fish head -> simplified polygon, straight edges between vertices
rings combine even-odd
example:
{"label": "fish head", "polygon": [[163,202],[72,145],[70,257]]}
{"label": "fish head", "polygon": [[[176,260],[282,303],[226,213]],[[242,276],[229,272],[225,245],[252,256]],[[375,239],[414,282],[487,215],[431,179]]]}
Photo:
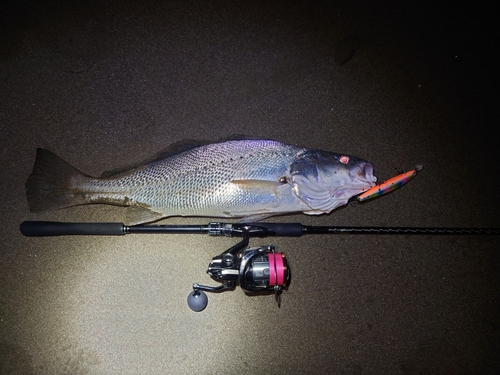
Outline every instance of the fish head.
{"label": "fish head", "polygon": [[316,214],[327,213],[340,206],[346,204],[351,197],[359,194],[369,189],[375,185],[377,179],[373,174],[373,166],[365,160],[354,156],[315,150],[308,150],[298,156],[296,160],[290,165],[288,178],[292,185],[292,192],[311,209],[303,212],[309,214]]}

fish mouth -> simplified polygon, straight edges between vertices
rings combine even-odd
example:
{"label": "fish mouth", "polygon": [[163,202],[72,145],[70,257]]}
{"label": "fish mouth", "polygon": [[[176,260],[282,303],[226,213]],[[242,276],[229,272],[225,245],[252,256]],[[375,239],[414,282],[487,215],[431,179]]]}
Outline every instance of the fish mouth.
{"label": "fish mouth", "polygon": [[367,162],[361,162],[349,170],[349,174],[350,182],[343,186],[339,187],[333,192],[332,197],[336,200],[342,201],[344,205],[351,197],[356,196],[368,190],[376,185],[377,178],[373,174],[373,166]]}
{"label": "fish mouth", "polygon": [[369,188],[375,186],[377,179],[373,174],[373,165],[367,162],[359,164],[355,167],[350,170],[349,174],[352,179],[352,184],[356,186]]}

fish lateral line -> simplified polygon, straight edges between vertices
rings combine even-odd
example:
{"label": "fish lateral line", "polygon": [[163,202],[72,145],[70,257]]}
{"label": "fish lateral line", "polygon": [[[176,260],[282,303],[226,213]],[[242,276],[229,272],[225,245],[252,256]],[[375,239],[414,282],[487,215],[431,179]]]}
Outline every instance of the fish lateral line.
{"label": "fish lateral line", "polygon": [[387,180],[380,184],[376,185],[358,196],[357,199],[358,202],[362,202],[388,193],[393,191],[401,187],[407,183],[415,177],[419,171],[423,170],[423,165],[419,164],[413,169],[395,176]]}

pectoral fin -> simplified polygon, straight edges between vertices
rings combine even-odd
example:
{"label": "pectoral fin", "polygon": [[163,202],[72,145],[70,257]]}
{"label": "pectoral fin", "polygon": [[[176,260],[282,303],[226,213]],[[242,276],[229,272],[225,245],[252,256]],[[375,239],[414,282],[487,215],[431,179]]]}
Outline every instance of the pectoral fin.
{"label": "pectoral fin", "polygon": [[254,179],[242,179],[240,180],[233,180],[230,182],[240,189],[250,197],[254,201],[251,206],[243,207],[230,211],[225,211],[224,214],[233,217],[241,218],[238,222],[252,222],[262,220],[268,217],[280,214],[276,212],[279,201],[279,193],[278,189],[284,185],[284,183],[279,181],[262,180]]}
{"label": "pectoral fin", "polygon": [[245,190],[252,190],[269,191],[275,196],[277,192],[277,188],[283,184],[282,182],[278,181],[261,180],[255,179],[241,179],[239,180],[231,180],[231,184],[232,183]]}

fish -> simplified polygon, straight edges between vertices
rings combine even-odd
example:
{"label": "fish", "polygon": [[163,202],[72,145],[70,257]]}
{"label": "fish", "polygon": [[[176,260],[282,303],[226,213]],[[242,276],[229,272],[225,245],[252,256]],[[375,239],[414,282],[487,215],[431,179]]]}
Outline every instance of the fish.
{"label": "fish", "polygon": [[301,212],[308,215],[326,214],[348,203],[349,199],[375,186],[377,179],[373,174],[373,166],[365,160],[354,156],[291,145],[268,139],[248,138],[237,138],[188,146],[174,146],[147,162],[102,174],[100,178],[87,175],[46,149],[38,148],[33,169],[26,182],[26,194],[30,211],[36,213],[79,205],[94,204],[106,204],[126,207],[125,221],[127,225],[148,223],[173,216],[190,216],[228,218],[238,218],[242,222],[258,221],[274,215],[281,215]]}

